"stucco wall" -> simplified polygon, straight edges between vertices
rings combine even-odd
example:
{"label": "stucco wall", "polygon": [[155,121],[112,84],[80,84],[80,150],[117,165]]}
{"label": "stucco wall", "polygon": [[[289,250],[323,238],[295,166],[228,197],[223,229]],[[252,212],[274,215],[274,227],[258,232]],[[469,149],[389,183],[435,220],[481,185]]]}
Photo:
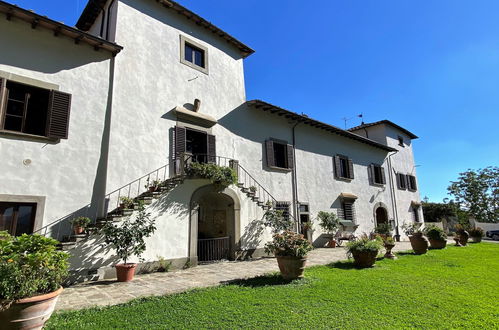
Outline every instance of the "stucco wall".
{"label": "stucco wall", "polygon": [[[56,143],[41,140],[12,136],[0,135],[0,153],[2,157],[0,164],[1,181],[0,194],[13,195],[33,195],[46,197],[43,226],[75,211],[91,202],[96,190],[100,183],[97,175],[101,156],[101,144],[108,98],[110,59],[111,55],[103,51],[97,52],[90,46],[83,43],[76,45],[73,40],[62,37],[54,37],[52,32],[42,28],[32,29],[28,23],[13,19],[9,21],[2,19],[0,23],[0,44],[4,45],[0,54],[0,70],[9,73],[57,85],[59,90],[73,94],[69,128],[69,138]],[[27,166],[22,163],[26,159],[31,160],[31,164]],[[87,211],[81,210],[83,214]]]}

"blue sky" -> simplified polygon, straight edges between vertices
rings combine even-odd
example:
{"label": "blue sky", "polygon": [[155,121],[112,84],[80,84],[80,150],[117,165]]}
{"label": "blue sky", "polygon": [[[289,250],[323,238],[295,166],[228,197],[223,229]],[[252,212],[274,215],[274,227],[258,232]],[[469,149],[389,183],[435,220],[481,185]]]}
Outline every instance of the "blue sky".
{"label": "blue sky", "polygon": [[[499,165],[499,19],[499,0],[465,1],[454,0],[422,1],[378,0],[351,1],[347,0],[270,0],[235,0],[178,0],[184,5],[255,49],[256,53],[245,60],[245,74],[248,99],[257,98],[344,128],[343,118],[354,118],[347,122],[349,127],[360,124],[356,115],[363,113],[365,121],[388,119],[408,129],[420,137],[414,144],[421,197],[427,196],[433,201],[441,201],[445,196],[449,181],[456,178],[458,173],[470,168],[480,168],[490,165]],[[74,26],[87,0],[15,0],[16,4]]]}

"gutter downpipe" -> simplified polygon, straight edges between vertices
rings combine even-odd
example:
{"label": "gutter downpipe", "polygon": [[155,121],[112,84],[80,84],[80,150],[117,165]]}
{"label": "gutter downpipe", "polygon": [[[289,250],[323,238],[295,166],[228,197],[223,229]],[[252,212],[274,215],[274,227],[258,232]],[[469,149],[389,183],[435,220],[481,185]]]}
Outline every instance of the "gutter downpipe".
{"label": "gutter downpipe", "polygon": [[397,242],[401,241],[400,240],[399,223],[398,215],[397,206],[395,195],[395,190],[393,182],[393,170],[391,161],[391,157],[397,153],[398,153],[398,151],[394,151],[393,153],[388,156],[388,171],[390,183],[390,194],[392,201],[392,209],[394,216],[396,224],[395,231],[396,232],[395,237]]}
{"label": "gutter downpipe", "polygon": [[292,179],[293,201],[293,210],[295,221],[295,228],[297,233],[299,233],[300,229],[300,225],[298,217],[298,201],[297,178],[297,173],[296,163],[297,165],[296,156],[296,142],[295,129],[299,123],[300,122],[296,122],[294,126],[292,128],[292,132],[293,154],[293,166]]}

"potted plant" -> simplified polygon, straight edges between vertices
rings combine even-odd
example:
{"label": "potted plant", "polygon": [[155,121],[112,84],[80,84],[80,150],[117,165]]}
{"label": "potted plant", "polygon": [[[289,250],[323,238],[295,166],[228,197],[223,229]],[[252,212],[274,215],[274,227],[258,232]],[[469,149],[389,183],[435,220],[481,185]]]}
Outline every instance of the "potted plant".
{"label": "potted plant", "polygon": [[326,232],[329,237],[329,241],[327,245],[327,247],[335,248],[336,246],[336,241],[334,238],[334,236],[338,228],[339,224],[339,220],[337,216],[332,212],[319,211],[317,217],[319,221],[319,226]]}
{"label": "potted plant", "polygon": [[25,235],[14,237],[5,232],[0,232],[0,329],[41,329],[46,321],[50,318],[62,289],[61,285],[67,276],[68,272],[68,260],[69,255],[65,252],[57,250],[58,241],[38,235]]}
{"label": "potted plant", "polygon": [[474,228],[469,231],[469,234],[475,244],[481,242],[482,238],[484,234],[484,230],[482,228],[478,227]]}
{"label": "potted plant", "polygon": [[426,253],[428,249],[429,243],[427,239],[423,236],[423,232],[421,230],[421,225],[417,223],[413,223],[409,224],[405,224],[401,227],[409,238],[414,253],[418,255]]}
{"label": "potted plant", "polygon": [[229,167],[223,166],[219,166],[215,164],[209,163],[202,163],[192,162],[186,169],[186,174],[191,177],[209,179],[214,183],[226,187],[237,183],[237,174],[235,170]]}
{"label": "potted plant", "polygon": [[387,223],[381,223],[376,226],[374,230],[374,233],[380,236],[383,240],[389,236],[391,236],[392,232],[393,229],[391,225]]}
{"label": "potted plant", "polygon": [[129,197],[123,196],[121,197],[120,198],[120,209],[124,210],[125,209],[134,209],[134,199]]}
{"label": "potted plant", "polygon": [[447,236],[443,230],[443,229],[433,225],[431,225],[426,227],[423,231],[425,236],[429,239],[430,247],[433,249],[442,249],[446,247],[447,240]]}
{"label": "potted plant", "polygon": [[355,266],[361,268],[371,267],[375,264],[376,258],[383,245],[383,241],[378,237],[375,239],[370,239],[367,235],[363,234],[358,240],[348,242],[346,246],[347,248],[347,254],[350,259],[353,256]]}
{"label": "potted plant", "polygon": [[115,249],[117,255],[124,263],[115,265],[118,282],[124,282],[131,281],[134,276],[137,263],[128,263],[130,256],[135,256],[139,258],[146,249],[145,238],[150,236],[155,232],[156,228],[153,220],[150,219],[150,215],[146,213],[144,205],[140,203],[138,214],[134,217],[128,217],[123,221],[117,224],[110,222],[106,223],[101,230],[104,237],[105,244],[110,245]]}
{"label": "potted plant", "polygon": [[256,186],[250,186],[249,189],[250,192],[254,194],[255,194],[257,190]]}
{"label": "potted plant", "polygon": [[396,257],[392,252],[392,250],[395,246],[395,240],[390,235],[383,240],[383,244],[385,248],[386,252],[384,256],[384,258],[392,259],[396,259]]}
{"label": "potted plant", "polygon": [[148,177],[145,187],[149,192],[154,193],[152,192],[156,192],[160,189],[161,181],[159,180],[154,180],[150,181]]}
{"label": "potted plant", "polygon": [[293,224],[290,218],[285,216],[283,210],[270,209],[265,212],[263,219],[263,225],[271,229],[274,234],[291,229]]}
{"label": "potted plant", "polygon": [[313,221],[311,220],[308,221],[303,223],[302,224],[303,231],[310,243],[311,241],[312,243],[312,235],[314,230],[313,227]]}
{"label": "potted plant", "polygon": [[302,278],[307,258],[307,255],[313,248],[309,241],[302,235],[291,231],[285,231],[282,233],[277,233],[273,235],[273,240],[269,242],[265,245],[265,252],[269,254],[273,253],[276,257],[277,261],[282,277],[286,280],[292,280]]}
{"label": "potted plant", "polygon": [[84,232],[86,227],[91,223],[91,219],[87,217],[78,217],[71,220],[70,221],[70,222],[73,226],[73,228],[75,235],[79,235],[83,233]]}
{"label": "potted plant", "polygon": [[460,243],[462,246],[466,246],[470,235],[469,234],[469,233],[463,225],[459,224],[458,223],[455,227],[456,231],[456,234],[459,238]]}

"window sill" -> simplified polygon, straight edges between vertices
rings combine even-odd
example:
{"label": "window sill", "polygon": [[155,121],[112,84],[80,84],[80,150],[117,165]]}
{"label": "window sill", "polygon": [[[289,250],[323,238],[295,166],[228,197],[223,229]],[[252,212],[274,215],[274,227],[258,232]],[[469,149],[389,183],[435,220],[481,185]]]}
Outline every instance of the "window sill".
{"label": "window sill", "polygon": [[273,171],[286,172],[292,172],[292,169],[288,168],[284,168],[273,166],[268,166],[268,170],[269,169]]}
{"label": "window sill", "polygon": [[354,179],[349,178],[339,177],[335,177],[336,180],[341,181],[348,182],[350,182]]}
{"label": "window sill", "polygon": [[371,183],[371,186],[382,188],[385,187],[386,184],[378,183]]}
{"label": "window sill", "polygon": [[185,60],[181,59],[181,63],[191,68],[201,72],[207,75],[209,74],[208,69],[209,68],[204,68],[202,67]]}
{"label": "window sill", "polygon": [[0,137],[19,139],[24,140],[38,142],[42,142],[54,144],[60,142],[60,139],[56,139],[50,138],[43,136],[34,135],[20,132],[4,130],[0,130]]}

